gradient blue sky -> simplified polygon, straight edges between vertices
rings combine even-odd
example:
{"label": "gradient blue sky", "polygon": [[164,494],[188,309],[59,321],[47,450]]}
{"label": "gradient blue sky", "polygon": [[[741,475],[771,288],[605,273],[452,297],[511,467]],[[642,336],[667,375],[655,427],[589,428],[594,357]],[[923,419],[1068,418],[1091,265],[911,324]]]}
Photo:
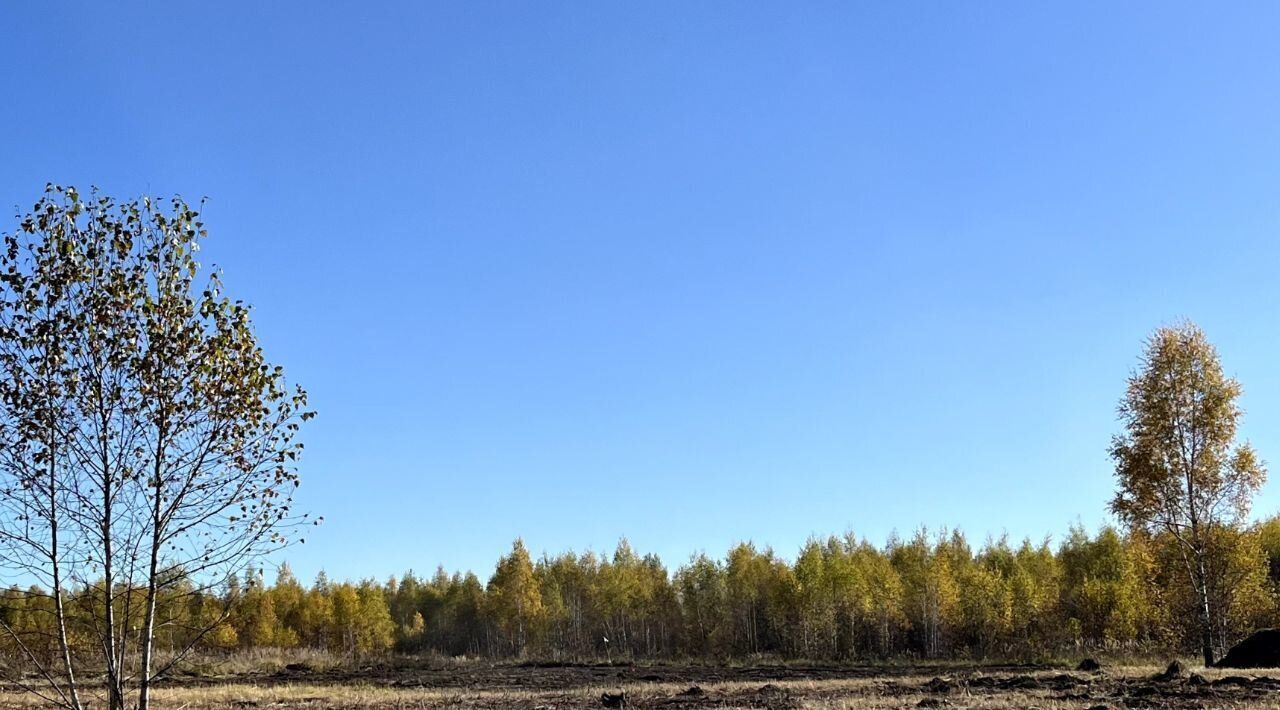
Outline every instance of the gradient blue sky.
{"label": "gradient blue sky", "polygon": [[[268,353],[311,391],[320,416],[307,428],[301,504],[328,521],[288,556],[299,575],[373,576],[443,565],[487,573],[517,535],[535,551],[611,549],[621,535],[675,566],[698,548],[717,554],[747,538],[792,555],[808,536],[853,530],[878,542],[922,524],[1037,538],[1103,522],[1113,483],[1106,451],[1124,381],[1150,329],[1186,316],[1202,324],[1246,389],[1246,431],[1264,457],[1280,463],[1280,48],[1280,7],[1272,3],[699,2],[111,3],[10,3],[0,10],[0,194],[6,230],[50,180],[114,193],[209,196],[205,261],[224,267],[228,292],[252,302]],[[1261,494],[1259,513],[1278,509],[1280,483]]]}

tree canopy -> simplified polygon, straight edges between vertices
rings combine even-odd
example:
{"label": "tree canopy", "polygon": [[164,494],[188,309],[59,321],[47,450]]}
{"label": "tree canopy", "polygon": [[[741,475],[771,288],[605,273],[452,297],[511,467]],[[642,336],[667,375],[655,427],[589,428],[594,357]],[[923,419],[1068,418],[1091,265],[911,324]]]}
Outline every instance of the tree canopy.
{"label": "tree canopy", "polygon": [[1224,599],[1232,587],[1224,583],[1235,528],[1246,517],[1254,494],[1266,480],[1266,469],[1249,444],[1235,442],[1241,411],[1237,403],[1243,389],[1237,381],[1224,374],[1218,354],[1199,326],[1186,322],[1158,329],[1148,340],[1138,370],[1131,376],[1119,411],[1126,430],[1114,440],[1110,454],[1115,462],[1118,491],[1110,507],[1122,521],[1136,529],[1166,534],[1178,544],[1179,560],[1197,600],[1197,615],[1200,621],[1200,649],[1207,666],[1226,642],[1220,633]]}

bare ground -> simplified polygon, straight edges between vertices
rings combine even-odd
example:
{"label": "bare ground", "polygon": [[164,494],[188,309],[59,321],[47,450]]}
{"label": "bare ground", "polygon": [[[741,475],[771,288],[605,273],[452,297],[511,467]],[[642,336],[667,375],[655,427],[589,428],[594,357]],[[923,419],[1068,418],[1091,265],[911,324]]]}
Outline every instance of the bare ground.
{"label": "bare ground", "polygon": [[[477,708],[540,710],[603,707],[601,695],[626,693],[627,708],[681,710],[712,708],[823,709],[850,708],[1040,708],[1047,709],[1140,708],[1280,708],[1280,671],[1248,672],[1210,670],[1174,680],[1155,680],[1160,668],[1138,666],[1110,668],[1096,674],[1033,666],[937,666],[893,667],[767,666],[730,667],[671,664],[649,665],[488,664],[482,663],[406,664],[376,664],[356,669],[313,669],[301,667],[273,672],[175,678],[157,692],[156,701],[163,708],[424,708]],[[11,691],[0,692],[0,707],[35,707],[39,699]]]}

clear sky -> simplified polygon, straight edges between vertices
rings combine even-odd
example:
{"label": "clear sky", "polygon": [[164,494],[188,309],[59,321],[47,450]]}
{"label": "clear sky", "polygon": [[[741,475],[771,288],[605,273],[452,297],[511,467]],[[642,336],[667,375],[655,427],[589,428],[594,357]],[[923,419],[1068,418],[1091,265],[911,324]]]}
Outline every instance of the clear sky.
{"label": "clear sky", "polygon": [[[50,181],[130,195],[208,195],[205,261],[223,266],[228,293],[251,301],[268,354],[309,390],[320,416],[308,426],[300,503],[328,521],[288,556],[299,575],[371,576],[471,567],[485,577],[516,535],[536,552],[612,548],[621,535],[674,566],[698,548],[717,554],[747,538],[791,556],[809,535],[854,531],[878,542],[922,524],[1037,538],[1107,521],[1115,408],[1147,332],[1184,316],[1202,324],[1246,389],[1244,433],[1280,468],[1280,48],[1280,7],[1273,3],[645,2],[11,3],[0,9],[0,201],[5,231]],[[1279,482],[1263,490],[1259,513],[1280,507]]]}

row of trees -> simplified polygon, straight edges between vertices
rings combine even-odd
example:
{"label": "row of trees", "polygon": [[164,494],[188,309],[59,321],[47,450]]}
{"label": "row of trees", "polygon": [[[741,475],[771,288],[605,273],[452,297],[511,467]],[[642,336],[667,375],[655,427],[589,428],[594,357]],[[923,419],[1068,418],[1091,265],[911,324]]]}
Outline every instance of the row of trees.
{"label": "row of trees", "polygon": [[[158,601],[153,642],[167,661],[190,647],[206,651],[303,646],[350,654],[365,654],[390,649],[396,637],[384,588],[377,583],[330,583],[322,575],[310,589],[300,584],[284,565],[272,587],[262,583],[260,575],[252,574],[244,585],[235,577],[224,592],[214,594],[185,582],[169,586]],[[0,640],[0,647],[8,658],[20,660],[29,653],[51,657],[59,652],[52,594],[39,587],[0,590],[0,620],[15,633]],[[91,587],[64,594],[64,613],[69,630],[68,638],[73,654],[89,654],[96,640],[91,632],[99,600]],[[140,638],[142,590],[118,590],[117,599],[134,601],[119,604],[116,615]]]}
{"label": "row of trees", "polygon": [[[352,656],[391,651],[559,659],[662,657],[726,658],[765,654],[791,658],[842,660],[908,656],[926,658],[1026,658],[1099,649],[1139,651],[1199,648],[1199,597],[1179,574],[1180,544],[1169,536],[1125,535],[1106,527],[1093,537],[1077,527],[1058,545],[990,541],[975,550],[960,532],[932,535],[924,532],[878,547],[852,536],[810,540],[791,562],[751,544],[738,544],[721,560],[698,554],[671,575],[655,555],[639,555],[623,540],[611,556],[569,553],[535,560],[518,540],[485,585],[473,574],[404,575],[384,582],[332,583],[322,576],[306,588],[284,566],[269,586],[255,573],[215,595],[178,586],[161,603],[156,643],[160,649],[184,648],[196,630],[211,626],[197,646],[211,652],[268,647],[308,647]],[[1236,533],[1223,528],[1216,537],[1224,554],[1219,584],[1211,585],[1214,607],[1224,609],[1217,633],[1231,640],[1280,618],[1280,517]],[[49,596],[38,590],[8,589],[0,617],[34,648],[45,640],[44,653],[54,653]],[[84,592],[68,594],[70,617],[93,610]],[[72,643],[92,643],[91,637],[72,635]]]}

